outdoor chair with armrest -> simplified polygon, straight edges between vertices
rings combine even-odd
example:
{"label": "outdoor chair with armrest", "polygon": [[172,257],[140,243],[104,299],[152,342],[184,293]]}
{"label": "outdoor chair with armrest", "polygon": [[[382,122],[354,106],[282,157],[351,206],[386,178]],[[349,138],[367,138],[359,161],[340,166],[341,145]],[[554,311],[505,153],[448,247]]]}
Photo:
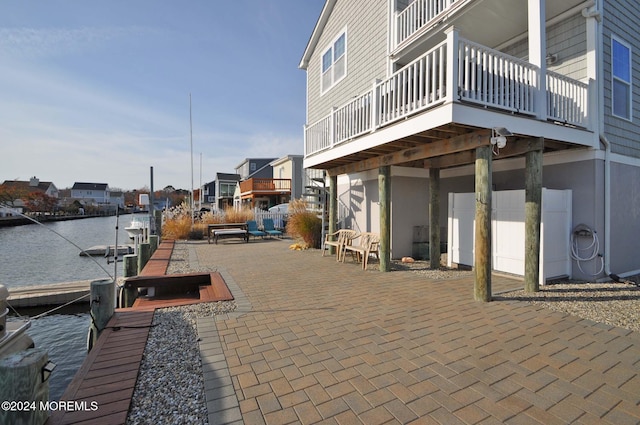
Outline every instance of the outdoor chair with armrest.
{"label": "outdoor chair with armrest", "polygon": [[359,244],[350,244],[344,245],[344,252],[342,256],[342,261],[343,263],[347,252],[351,252],[352,256],[355,260],[361,258],[363,270],[366,270],[368,263],[369,256],[373,254],[379,259],[378,251],[379,245],[379,235],[371,232],[364,232],[357,236],[359,240]]}
{"label": "outdoor chair with armrest", "polygon": [[282,231],[278,230],[275,229],[274,223],[273,219],[269,218],[264,218],[263,221],[263,229],[269,236],[273,236],[282,237],[283,233]]}
{"label": "outdoor chair with armrest", "polygon": [[323,253],[321,254],[324,256],[326,250],[332,246],[336,248],[336,261],[340,261],[344,254],[344,249],[345,245],[350,244],[351,240],[355,237],[357,232],[355,230],[345,229],[341,229],[333,233],[327,234],[326,233],[322,248]]}

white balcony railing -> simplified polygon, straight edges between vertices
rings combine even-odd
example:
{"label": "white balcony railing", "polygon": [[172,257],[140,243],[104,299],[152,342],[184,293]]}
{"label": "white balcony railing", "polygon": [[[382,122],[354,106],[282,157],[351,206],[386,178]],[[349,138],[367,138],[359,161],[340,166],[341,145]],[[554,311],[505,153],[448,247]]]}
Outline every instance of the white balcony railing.
{"label": "white balcony railing", "polygon": [[396,13],[396,46],[400,44],[429,23],[431,21],[442,12],[450,8],[457,0],[415,0],[407,6],[404,10]]}
{"label": "white balcony railing", "polygon": [[474,102],[486,106],[496,107],[514,112],[529,114],[535,114],[534,95],[538,79],[538,68],[534,65],[470,41],[459,39],[458,51],[459,63],[458,61],[459,93],[460,97],[466,101]]}
{"label": "white balcony railing", "polygon": [[[346,142],[417,113],[447,102],[469,102],[492,108],[535,117],[541,115],[553,120],[588,128],[588,85],[548,71],[546,78],[546,105],[537,105],[535,101],[540,79],[539,69],[530,63],[458,37],[456,31],[451,31],[446,41],[427,52],[383,81],[375,83],[371,90],[334,109],[330,114],[305,129],[305,155],[310,155]],[[547,109],[540,114],[539,108]]]}
{"label": "white balcony railing", "polygon": [[589,88],[588,84],[583,83],[553,72],[548,71],[546,76],[547,98],[547,115],[550,119],[582,127],[586,127],[588,114],[588,94]]}

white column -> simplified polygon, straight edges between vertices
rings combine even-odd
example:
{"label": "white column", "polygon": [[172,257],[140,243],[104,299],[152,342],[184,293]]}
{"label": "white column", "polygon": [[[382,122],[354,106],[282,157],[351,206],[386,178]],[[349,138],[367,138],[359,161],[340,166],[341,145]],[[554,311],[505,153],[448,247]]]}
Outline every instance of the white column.
{"label": "white column", "polygon": [[546,33],[545,22],[546,18],[545,5],[545,0],[528,0],[528,29],[529,37],[528,41],[529,49],[529,62],[535,65],[539,68],[539,73],[538,86],[535,95],[535,100],[536,116],[543,121],[547,118],[546,103]]}

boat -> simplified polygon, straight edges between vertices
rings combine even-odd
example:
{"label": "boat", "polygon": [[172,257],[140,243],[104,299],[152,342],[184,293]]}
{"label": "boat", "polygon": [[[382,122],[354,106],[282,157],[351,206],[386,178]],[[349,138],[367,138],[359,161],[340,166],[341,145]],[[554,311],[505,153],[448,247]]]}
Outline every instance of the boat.
{"label": "boat", "polygon": [[142,234],[145,228],[149,228],[149,216],[134,216],[130,222],[129,226],[125,227],[125,230],[129,236],[130,239],[135,239],[138,235]]}

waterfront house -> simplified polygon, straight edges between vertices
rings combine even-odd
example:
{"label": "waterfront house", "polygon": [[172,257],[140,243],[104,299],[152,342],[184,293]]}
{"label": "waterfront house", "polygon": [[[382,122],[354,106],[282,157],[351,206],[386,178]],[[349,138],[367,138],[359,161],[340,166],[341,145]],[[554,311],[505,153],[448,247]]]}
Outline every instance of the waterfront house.
{"label": "waterfront house", "polygon": [[[501,0],[326,0],[298,66],[307,72],[307,115],[304,133],[304,166],[327,171],[333,215],[329,223],[335,228],[337,206],[345,206],[347,225],[358,230],[381,232],[381,268],[387,267],[388,259],[411,255],[417,229],[427,228],[431,253],[439,258],[441,245],[456,262],[475,264],[477,280],[506,263],[517,261],[527,284],[558,274],[588,279],[639,273],[640,237],[640,128],[639,91],[640,39],[635,25],[640,18],[640,3],[629,0],[511,0],[507,4]],[[562,264],[554,271],[550,262],[560,256]],[[562,219],[554,220],[555,209],[561,210]]]}
{"label": "waterfront house", "polygon": [[71,190],[71,198],[79,200],[84,206],[93,206],[108,205],[110,202],[110,190],[107,183],[103,183],[75,182]]}
{"label": "waterfront house", "polygon": [[[27,197],[36,193],[42,194],[57,200],[59,197],[59,191],[55,185],[51,182],[40,181],[37,177],[33,176],[29,181],[11,180],[6,180],[0,185],[4,190],[2,191],[5,195],[0,201],[10,207],[16,208],[19,212],[25,207],[27,201]],[[4,215],[9,215],[9,211],[5,211]]]}
{"label": "waterfront house", "polygon": [[216,173],[216,177],[215,180],[204,185],[203,190],[204,195],[203,200],[205,203],[211,205],[213,210],[224,210],[228,207],[233,207],[233,198],[237,184],[240,179],[240,175],[228,173]]}
{"label": "waterfront house", "polygon": [[304,182],[303,155],[286,155],[271,162],[271,164],[274,179],[291,179],[290,190],[290,194],[289,199],[283,198],[281,203],[286,203],[293,199],[301,198],[304,192],[303,182]]}
{"label": "waterfront house", "polygon": [[236,173],[240,176],[240,180],[234,194],[234,207],[244,207],[266,209],[274,205],[289,202],[291,195],[291,178],[274,178],[272,162],[278,158],[246,158],[239,164],[235,168]]}

